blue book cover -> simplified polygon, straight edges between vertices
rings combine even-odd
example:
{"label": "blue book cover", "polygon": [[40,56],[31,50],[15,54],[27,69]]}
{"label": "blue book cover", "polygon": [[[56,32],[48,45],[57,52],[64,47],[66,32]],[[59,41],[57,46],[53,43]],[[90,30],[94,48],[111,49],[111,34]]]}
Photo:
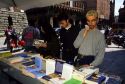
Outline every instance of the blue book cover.
{"label": "blue book cover", "polygon": [[16,54],[16,56],[19,56],[25,58],[31,57],[26,54],[22,53],[19,54]]}
{"label": "blue book cover", "polygon": [[57,60],[56,59],[55,71],[56,74],[62,74],[63,66],[64,62]]}
{"label": "blue book cover", "polygon": [[94,74],[86,79],[88,79],[88,80],[96,82],[99,84],[103,84],[101,83],[104,82],[106,78],[105,76],[101,76],[99,77]]}
{"label": "blue book cover", "polygon": [[44,73],[40,71],[34,71],[36,72],[32,72],[36,77],[37,78],[41,78],[46,75],[44,74],[46,73]]}

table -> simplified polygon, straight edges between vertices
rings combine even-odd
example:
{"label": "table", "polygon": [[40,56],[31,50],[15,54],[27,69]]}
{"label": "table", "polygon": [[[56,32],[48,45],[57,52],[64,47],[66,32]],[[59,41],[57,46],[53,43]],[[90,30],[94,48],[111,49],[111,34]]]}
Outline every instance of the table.
{"label": "table", "polygon": [[[20,63],[18,63],[14,65],[9,64],[5,61],[7,60],[3,60],[1,61],[0,62],[0,67],[3,69],[1,69],[4,74],[8,76],[13,80],[17,82],[17,84],[45,84],[44,80],[40,80],[27,76],[22,73],[22,69],[21,71],[19,66],[21,66],[22,67]],[[110,82],[106,83],[109,84],[123,84],[122,80],[119,79],[112,76],[112,80],[111,78]],[[27,73],[29,72],[24,72]]]}

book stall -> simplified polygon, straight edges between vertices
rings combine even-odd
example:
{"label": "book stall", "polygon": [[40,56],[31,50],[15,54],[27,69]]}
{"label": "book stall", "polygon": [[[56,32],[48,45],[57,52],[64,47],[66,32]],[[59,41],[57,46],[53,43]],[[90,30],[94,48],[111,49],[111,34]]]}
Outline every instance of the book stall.
{"label": "book stall", "polygon": [[80,67],[82,68],[77,68],[72,65],[68,64],[64,61],[59,59],[50,59],[49,57],[47,58],[43,58],[40,54],[30,53],[24,53],[12,54],[8,52],[4,52],[4,54],[2,53],[0,53],[1,57],[0,59],[0,63],[4,63],[2,64],[0,64],[0,66],[3,65],[9,66],[10,67],[6,67],[2,68],[2,72],[10,76],[16,80],[21,84],[29,84],[27,83],[34,84],[122,84],[122,81],[120,77],[116,76],[112,76],[102,73],[99,72],[99,68],[91,67],[86,68]]}

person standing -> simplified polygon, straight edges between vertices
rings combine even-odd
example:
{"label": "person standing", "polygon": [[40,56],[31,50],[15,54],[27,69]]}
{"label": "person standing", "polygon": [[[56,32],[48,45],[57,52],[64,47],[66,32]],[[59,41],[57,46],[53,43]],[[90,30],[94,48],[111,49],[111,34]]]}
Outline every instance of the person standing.
{"label": "person standing", "polygon": [[40,34],[38,30],[39,29],[37,29],[34,27],[35,25],[33,21],[29,21],[29,26],[24,29],[22,35],[22,40],[26,41],[25,42],[25,46],[24,47],[26,52],[33,51],[35,50],[35,46],[34,48],[33,43],[35,39],[39,39],[40,38]]}
{"label": "person standing", "polygon": [[60,41],[62,44],[62,59],[64,60],[68,63],[73,64],[74,62],[74,58],[77,54],[77,49],[73,46],[73,42],[74,42],[78,34],[79,30],[69,22],[69,18],[66,14],[62,14],[58,16],[59,24],[61,28],[60,33]]}
{"label": "person standing", "polygon": [[77,48],[78,48],[78,61],[76,61],[80,64],[78,65],[91,66],[98,66],[103,61],[105,50],[105,39],[103,34],[98,30],[97,25],[98,19],[98,15],[96,11],[95,10],[91,10],[89,11],[88,11],[86,15],[87,22],[88,26],[87,24],[84,30],[83,28],[79,33],[79,34],[76,39],[74,43],[74,47]]}
{"label": "person standing", "polygon": [[52,27],[50,23],[44,22],[46,23],[41,23],[41,30],[40,28],[41,35],[40,39],[44,41],[45,42],[41,44],[36,46],[36,48],[37,48],[39,53],[42,55],[44,56],[42,57],[51,56],[54,58],[60,59],[60,46],[58,36],[57,37],[56,33]]}
{"label": "person standing", "polygon": [[17,36],[14,28],[11,27],[13,26],[7,26],[9,27],[5,30],[5,34],[6,38],[4,44],[4,45],[7,44],[7,49],[10,49],[11,47],[11,40],[13,40],[15,44],[16,47],[17,45]]}

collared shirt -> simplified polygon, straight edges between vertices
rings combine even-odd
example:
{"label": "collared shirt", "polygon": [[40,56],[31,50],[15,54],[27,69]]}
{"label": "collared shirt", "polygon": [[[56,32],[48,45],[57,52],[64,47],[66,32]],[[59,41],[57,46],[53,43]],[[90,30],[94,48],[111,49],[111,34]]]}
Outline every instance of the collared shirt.
{"label": "collared shirt", "polygon": [[64,29],[69,30],[71,28],[71,24],[70,24]]}
{"label": "collared shirt", "polygon": [[75,48],[78,48],[79,49],[78,52],[80,55],[85,56],[95,56],[95,60],[91,63],[94,67],[95,66],[99,65],[102,61],[104,57],[105,49],[105,39],[103,34],[96,28],[97,29],[94,29],[88,32],[86,38],[83,38],[84,30],[85,29],[81,30],[74,43]]}

